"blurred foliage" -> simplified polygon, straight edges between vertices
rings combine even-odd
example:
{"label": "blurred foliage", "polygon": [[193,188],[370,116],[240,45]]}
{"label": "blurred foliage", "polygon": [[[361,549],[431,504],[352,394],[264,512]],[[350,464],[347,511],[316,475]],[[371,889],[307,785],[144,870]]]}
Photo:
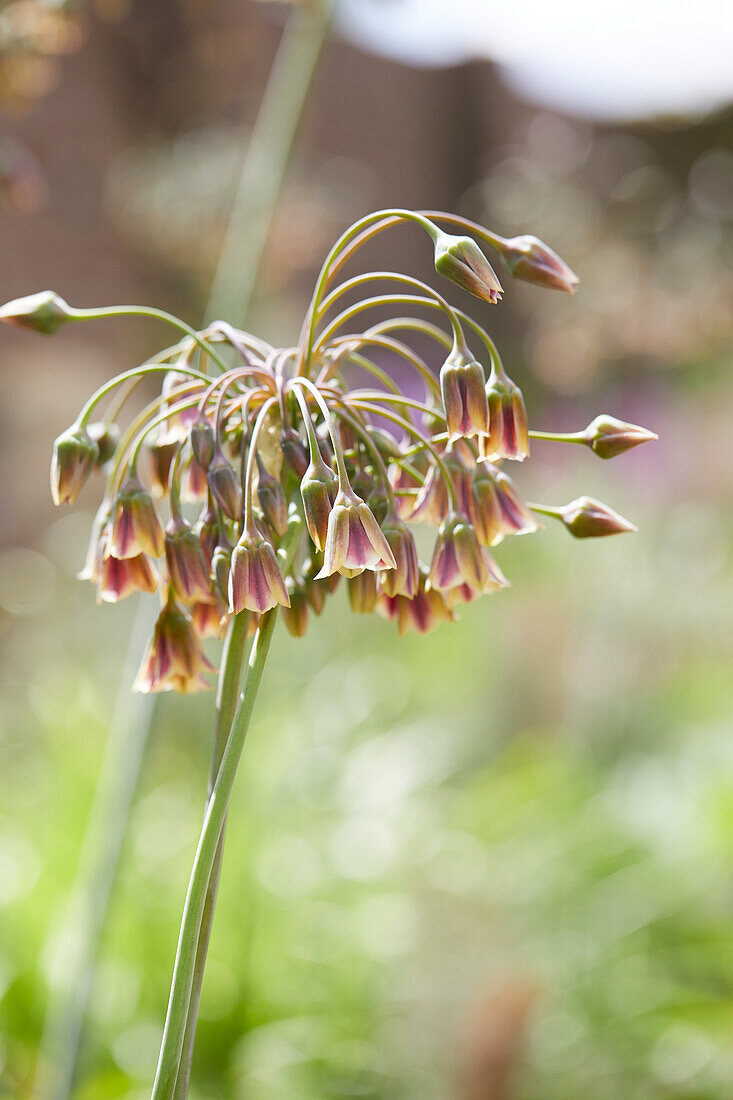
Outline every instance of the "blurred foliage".
{"label": "blurred foliage", "polygon": [[[723,470],[702,499],[695,478],[679,478],[673,457],[683,418],[661,405],[658,453],[602,465],[584,453],[567,458],[641,523],[640,536],[586,548],[554,528],[515,545],[507,568],[517,586],[425,638],[398,639],[390,626],[335,607],[298,643],[280,629],[235,793],[202,1010],[193,1095],[201,1100],[347,1097],[446,1099],[671,1097],[690,1100],[727,1097],[733,1072],[729,1038],[733,1024],[733,902],[728,871],[733,850],[733,743],[730,736],[733,579],[730,558],[730,474]],[[68,514],[51,526],[38,550],[7,550],[0,558],[2,661],[0,665],[0,943],[3,1095],[28,1097],[48,982],[63,980],[64,949],[54,940],[89,808],[131,608],[91,609],[89,592],[71,578],[83,555],[88,517]],[[165,700],[135,810],[98,973],[76,1100],[143,1099],[154,1065],[180,910],[201,813],[208,754],[209,699]],[[683,414],[687,433],[717,432],[733,393],[720,375]],[[548,475],[559,496],[567,469],[560,461]],[[632,462],[642,473],[638,486],[629,485]]]}

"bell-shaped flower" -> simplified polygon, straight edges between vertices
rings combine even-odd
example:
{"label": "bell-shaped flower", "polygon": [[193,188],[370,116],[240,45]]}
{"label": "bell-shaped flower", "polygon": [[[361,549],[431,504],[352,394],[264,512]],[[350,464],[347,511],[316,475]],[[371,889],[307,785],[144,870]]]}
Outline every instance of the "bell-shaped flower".
{"label": "bell-shaped flower", "polygon": [[410,600],[416,595],[419,582],[419,564],[416,546],[413,536],[399,517],[392,513],[387,516],[382,526],[383,532],[392,552],[395,562],[394,569],[381,571],[379,575],[379,590],[389,596],[405,595]]}
{"label": "bell-shaped flower", "polygon": [[433,553],[429,576],[430,587],[445,590],[465,582],[481,590],[488,579],[488,571],[476,533],[467,517],[461,513],[452,512],[440,526]]}
{"label": "bell-shaped flower", "polygon": [[109,545],[109,552],[119,559],[135,557],[140,554],[146,554],[160,558],[164,549],[164,540],[163,531],[151,496],[144,488],[136,476],[132,476],[127,480],[118,493],[113,504]]}
{"label": "bell-shaped flower", "polygon": [[121,559],[105,551],[102,556],[97,591],[97,602],[114,603],[136,592],[155,592],[158,581],[156,571],[147,556],[143,554]]}
{"label": "bell-shaped flower", "polygon": [[232,552],[228,591],[230,612],[236,614],[246,609],[260,614],[278,605],[290,606],[290,599],[274,546],[250,523],[245,529]]}
{"label": "bell-shaped flower", "polygon": [[204,675],[217,671],[206,657],[195,629],[191,620],[173,600],[169,600],[160,613],[155,625],[153,638],[144,657],[134,685],[134,690],[145,693],[175,690],[183,694],[211,688]]}
{"label": "bell-shaped flower", "polygon": [[165,558],[171,582],[178,597],[188,603],[206,600],[211,595],[211,582],[208,564],[201,543],[189,525],[180,516],[172,516],[166,529],[165,540]]}
{"label": "bell-shaped flower", "polygon": [[486,461],[481,461],[477,464],[472,486],[471,503],[469,513],[480,542],[484,546],[494,546],[499,544],[505,536],[534,533],[539,525],[534,515],[518,495],[511,480],[505,473]]}
{"label": "bell-shaped flower", "polygon": [[479,362],[471,358],[467,349],[454,348],[442,367],[440,373],[440,386],[449,437],[454,438],[464,437],[468,438],[487,433],[489,429],[489,416],[484,369]]}
{"label": "bell-shaped flower", "polygon": [[377,610],[385,619],[397,621],[399,635],[404,634],[409,631],[415,631],[421,634],[427,633],[442,622],[454,620],[454,615],[446,600],[446,594],[428,585],[426,572],[421,569],[418,581],[418,588],[412,599],[404,595],[390,596],[383,593],[379,596]]}
{"label": "bell-shaped flower", "polygon": [[494,366],[486,387],[489,410],[489,434],[481,440],[482,457],[493,461],[504,459],[523,461],[529,455],[529,440],[527,415],[522,392],[503,371]]}
{"label": "bell-shaped flower", "polygon": [[395,568],[395,560],[386,538],[368,505],[350,489],[340,489],[329,517],[326,541],[323,554],[324,562],[317,578],[323,578],[337,572],[352,576],[365,569],[377,570]]}

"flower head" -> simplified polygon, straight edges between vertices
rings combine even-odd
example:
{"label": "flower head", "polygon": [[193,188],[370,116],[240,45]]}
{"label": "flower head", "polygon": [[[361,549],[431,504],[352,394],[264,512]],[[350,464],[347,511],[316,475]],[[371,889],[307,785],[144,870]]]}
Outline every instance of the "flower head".
{"label": "flower head", "polygon": [[136,592],[155,592],[158,584],[157,574],[151,562],[144,554],[118,559],[106,549],[102,554],[99,573],[97,597],[98,602],[114,603]]}

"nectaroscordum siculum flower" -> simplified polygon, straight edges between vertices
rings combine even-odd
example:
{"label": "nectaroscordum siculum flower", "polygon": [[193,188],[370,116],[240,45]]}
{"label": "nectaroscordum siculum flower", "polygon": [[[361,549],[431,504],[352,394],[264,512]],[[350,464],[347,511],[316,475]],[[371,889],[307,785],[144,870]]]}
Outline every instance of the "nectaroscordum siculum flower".
{"label": "nectaroscordum siculum flower", "polygon": [[[656,437],[644,428],[603,415],[582,431],[558,433],[529,429],[525,403],[517,384],[508,377],[484,319],[504,292],[483,248],[497,251],[512,277],[572,293],[578,280],[556,253],[529,235],[508,239],[451,213],[389,209],[363,216],[342,234],[323,261],[296,345],[281,348],[219,320],[199,331],[172,315],[151,307],[74,308],[51,291],[15,300],[0,309],[0,320],[49,335],[72,323],[125,314],[153,318],[177,329],[177,342],[101,385],[54,444],[50,492],[57,504],[74,502],[87,482],[99,487],[99,506],[82,575],[95,584],[101,601],[115,601],[133,592],[157,590],[162,607],[135,686],[142,691],[192,691],[209,686],[204,640],[225,631],[218,694],[226,703],[226,727],[219,731],[224,749],[208,807],[183,922],[169,1009],[152,1100],[169,1100],[190,1048],[183,1043],[194,1003],[196,939],[209,920],[202,907],[243,743],[279,609],[291,634],[300,639],[338,591],[346,588],[354,612],[379,614],[405,631],[424,632],[455,619],[458,606],[504,588],[509,583],[488,549],[540,528],[536,515],[555,517],[578,539],[630,531],[634,525],[592,498],[580,497],[563,507],[527,503],[503,466],[529,456],[529,442],[583,444],[603,459],[613,457]],[[369,271],[341,280],[339,274],[366,243],[400,223],[427,234],[437,274],[473,295],[476,310],[466,313],[422,280],[401,272]],[[420,561],[411,527],[420,522],[435,534],[429,565]],[[139,382],[158,378],[158,396],[124,416]],[[249,638],[253,637],[243,686],[238,677]]]}

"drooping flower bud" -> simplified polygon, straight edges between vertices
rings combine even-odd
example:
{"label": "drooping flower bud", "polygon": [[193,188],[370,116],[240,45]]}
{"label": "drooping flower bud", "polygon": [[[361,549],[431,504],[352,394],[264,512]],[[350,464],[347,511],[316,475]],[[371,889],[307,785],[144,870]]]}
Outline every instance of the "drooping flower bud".
{"label": "drooping flower bud", "polygon": [[0,307],[0,320],[15,326],[45,335],[54,335],[64,323],[73,319],[70,308],[63,298],[52,291],[45,291],[13,300]]}
{"label": "drooping flower bud", "polygon": [[225,543],[219,542],[214,551],[211,564],[211,573],[215,589],[223,599],[228,600],[230,570],[231,568],[232,546],[227,542]]}
{"label": "drooping flower bud", "polygon": [[282,618],[289,633],[294,637],[301,637],[305,635],[307,628],[309,616],[309,602],[305,589],[302,585],[296,585],[289,577],[287,585],[291,605],[282,608]]}
{"label": "drooping flower bud", "polygon": [[336,572],[353,575],[366,569],[378,570],[396,567],[394,557],[387,541],[372,512],[363,500],[350,491],[340,489],[329,517],[327,535],[324,550],[324,563],[318,577],[323,578]]}
{"label": "drooping flower bud", "polygon": [[215,507],[213,505],[213,501],[209,497],[209,503],[199,517],[194,526],[194,532],[201,545],[206,561],[211,568],[214,553],[219,542],[219,524]]}
{"label": "drooping flower bud", "polygon": [[310,537],[318,551],[323,551],[326,543],[329,518],[336,498],[337,480],[333,471],[322,461],[317,460],[309,463],[300,485],[300,489],[306,523]]}
{"label": "drooping flower bud", "polygon": [[288,504],[281,483],[267,471],[258,454],[257,459],[258,476],[257,485],[257,499],[265,519],[277,537],[282,538],[287,531],[288,523]]}
{"label": "drooping flower bud", "polygon": [[571,534],[577,538],[603,537],[623,533],[637,532],[637,527],[614,510],[596,499],[582,495],[555,513]]}
{"label": "drooping flower bud", "polygon": [[162,555],[164,547],[164,539],[162,527],[158,518],[152,498],[135,476],[129,478],[120,490],[113,504],[109,550],[114,557],[122,559],[135,557],[140,554],[147,554],[157,558]]}
{"label": "drooping flower bud", "polygon": [[94,468],[98,457],[98,449],[96,444],[91,438],[84,427],[74,426],[60,435],[55,441],[50,473],[50,485],[52,498],[55,505],[66,503],[74,503]]}
{"label": "drooping flower bud", "polygon": [[521,235],[508,240],[497,246],[501,253],[512,276],[542,287],[575,293],[579,283],[578,278],[564,261],[551,249],[536,237],[531,235]]}
{"label": "drooping flower bud", "polygon": [[189,427],[189,439],[194,457],[202,471],[207,472],[214,457],[215,449],[215,443],[214,432],[210,420],[200,411]]}
{"label": "drooping flower bud", "polygon": [[118,424],[99,421],[88,424],[87,431],[89,436],[97,446],[98,452],[95,464],[97,468],[103,468],[113,456],[117,447],[120,437],[120,430]]}
{"label": "drooping flower bud", "polygon": [[214,456],[208,468],[206,475],[208,486],[217,503],[224,513],[235,521],[241,519],[242,509],[242,494],[240,482],[232,466],[227,460],[220,449]]}
{"label": "drooping flower bud", "polygon": [[414,598],[417,592],[419,580],[419,563],[414,538],[406,526],[395,514],[387,516],[382,528],[395,560],[395,568],[391,570],[383,570],[379,575],[379,590],[389,596],[403,595],[410,599]]}
{"label": "drooping flower bud", "polygon": [[588,446],[601,458],[608,459],[644,443],[659,438],[656,434],[640,426],[621,421],[612,416],[603,414],[596,417],[582,433],[583,442]]}
{"label": "drooping flower bud", "polygon": [[157,576],[152,564],[147,556],[143,554],[123,559],[119,559],[110,554],[107,547],[102,555],[97,594],[98,602],[114,603],[138,591],[153,592],[157,589]]}
{"label": "drooping flower bud", "polygon": [[464,437],[468,438],[486,433],[489,429],[489,410],[487,401],[485,373],[481,364],[467,356],[461,349],[455,348],[442,366],[440,373],[440,387],[450,437]]}
{"label": "drooping flower bud", "polygon": [[377,603],[377,576],[373,570],[365,570],[348,580],[347,584],[350,606],[355,613],[368,614],[374,611]]}
{"label": "drooping flower bud", "polygon": [[[434,463],[427,472],[423,485],[416,498],[413,511],[407,518],[417,522],[425,522],[437,527],[447,516],[451,507],[451,500],[444,476],[438,464]],[[448,472],[460,510],[469,513],[474,460],[468,446],[457,439],[449,445],[444,454],[442,461]]]}
{"label": "drooping flower bud", "polygon": [[172,585],[179,598],[191,603],[207,599],[211,593],[211,582],[207,562],[200,542],[191,527],[181,519],[172,516],[166,529],[165,540],[165,558]]}
{"label": "drooping flower bud", "polygon": [[211,685],[206,680],[204,674],[217,671],[206,657],[191,620],[173,600],[169,600],[156,621],[153,638],[143,660],[134,685],[134,690],[144,693],[174,690],[183,693],[209,689]]}
{"label": "drooping flower bud", "polygon": [[470,237],[452,235],[439,230],[435,242],[435,267],[437,272],[481,299],[493,304],[499,301],[503,292],[500,282],[485,256],[475,241]]}
{"label": "drooping flower bud", "polygon": [[286,607],[290,605],[290,599],[274,547],[252,526],[244,531],[232,553],[228,595],[230,611],[236,614],[245,609],[262,613],[280,604]]}
{"label": "drooping flower bud", "polygon": [[502,459],[509,459],[522,461],[529,455],[529,439],[526,409],[521,391],[503,372],[499,373],[494,366],[486,388],[489,410],[489,436],[482,440],[483,456],[491,461]]}
{"label": "drooping flower bud", "polygon": [[282,467],[280,473],[285,489],[288,494],[296,490],[308,467],[308,453],[299,436],[289,425],[283,431],[280,437],[280,447],[282,455]]}

